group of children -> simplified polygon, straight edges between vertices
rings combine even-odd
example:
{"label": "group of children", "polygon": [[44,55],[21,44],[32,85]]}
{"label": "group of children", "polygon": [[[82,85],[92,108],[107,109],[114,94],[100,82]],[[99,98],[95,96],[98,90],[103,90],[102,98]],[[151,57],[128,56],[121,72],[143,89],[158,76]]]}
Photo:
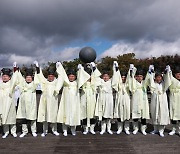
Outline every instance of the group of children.
{"label": "group of children", "polygon": [[[135,66],[131,63],[128,73],[122,72],[119,69],[118,63],[114,60],[113,67],[113,74],[111,79],[108,71],[105,71],[101,74],[96,66],[94,62],[92,62],[84,67],[80,63],[78,66],[78,71],[76,72],[70,69],[66,72],[60,62],[56,62],[56,71],[49,69],[47,78],[45,78],[37,61],[33,62],[36,69],[35,73],[31,68],[25,70],[25,75],[23,76],[17,66],[15,61],[13,65],[13,74],[9,68],[2,68],[2,81],[0,84],[0,125],[2,125],[4,135],[1,138],[6,138],[11,133],[13,137],[17,137],[16,130],[16,119],[21,119],[22,123],[22,133],[19,137],[25,137],[28,133],[28,124],[30,124],[32,136],[37,137],[36,122],[43,123],[43,132],[40,136],[45,137],[48,132],[48,126],[50,126],[53,134],[58,137],[57,123],[61,123],[64,137],[68,135],[68,128],[70,128],[72,135],[76,135],[76,126],[83,125],[83,134],[85,135],[89,133],[96,134],[94,128],[99,120],[101,123],[101,135],[107,131],[109,134],[113,134],[111,127],[112,119],[117,119],[117,134],[120,134],[124,130],[128,136],[130,133],[129,120],[133,119],[133,134],[137,134],[139,130],[139,121],[140,123],[140,129],[143,135],[147,135],[146,130],[147,129],[146,120],[151,119],[154,129],[151,134],[159,133],[160,137],[164,137],[164,132],[165,126],[171,123],[174,124],[169,135],[180,134],[180,70],[178,66],[172,74],[170,66],[166,66],[164,74],[160,72],[155,72],[153,64],[152,66],[151,64],[145,77],[143,70],[137,70]],[[14,100],[15,88],[18,86],[20,94],[17,112]],[[40,83],[42,93],[41,96],[39,106],[37,106],[36,89]],[[149,87],[151,94],[151,101],[149,104],[147,93]],[[58,101],[59,93],[62,88],[60,103]],[[168,102],[167,91],[169,88],[169,100]],[[58,78],[54,77],[57,72]],[[115,90],[115,96],[113,95]]]}

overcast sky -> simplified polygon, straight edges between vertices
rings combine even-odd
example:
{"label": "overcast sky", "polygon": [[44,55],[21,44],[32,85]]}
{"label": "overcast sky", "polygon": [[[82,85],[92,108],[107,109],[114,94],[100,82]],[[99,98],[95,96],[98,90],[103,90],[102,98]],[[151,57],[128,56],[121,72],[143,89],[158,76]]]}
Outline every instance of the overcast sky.
{"label": "overcast sky", "polygon": [[66,60],[70,60],[77,57],[80,49],[85,46],[91,46],[98,52],[98,58],[105,56],[115,56],[130,52],[135,52],[138,58],[180,53],[180,0],[95,0],[0,0],[0,67],[9,66],[16,60],[20,64],[18,65],[33,63],[34,60],[38,60],[41,64],[49,61]]}

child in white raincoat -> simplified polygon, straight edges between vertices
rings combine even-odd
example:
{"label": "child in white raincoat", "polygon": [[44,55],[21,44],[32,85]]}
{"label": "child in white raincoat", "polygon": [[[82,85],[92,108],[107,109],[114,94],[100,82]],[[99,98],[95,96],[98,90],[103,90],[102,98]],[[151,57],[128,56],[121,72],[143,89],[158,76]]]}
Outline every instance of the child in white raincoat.
{"label": "child in white raincoat", "polygon": [[[40,100],[38,114],[38,120],[36,121],[43,123],[43,132],[40,136],[44,137],[47,135],[48,131],[48,123],[50,123],[50,125],[52,132],[55,136],[59,136],[59,134],[57,131],[57,122],[58,104],[58,95],[60,90],[62,86],[64,81],[63,77],[63,73],[64,69],[60,62],[57,62],[56,65],[56,70],[58,74],[58,78],[56,80],[55,75],[55,71],[51,69],[48,70],[48,78],[46,79],[42,73],[41,68],[39,74],[37,74],[39,82],[40,82],[42,93]],[[35,64],[38,70],[39,67],[37,62],[35,62]]]}
{"label": "child in white raincoat", "polygon": [[95,67],[95,63],[93,62],[91,62],[91,68],[88,68],[86,65],[85,71],[89,74],[89,78],[88,81],[83,84],[81,94],[80,92],[81,112],[81,117],[83,125],[84,130],[83,134],[85,134],[85,135],[89,132],[89,128],[90,128],[90,132],[91,134],[95,134],[94,128],[96,124],[95,110],[96,106],[97,98],[96,100],[97,86],[97,79],[101,74],[97,68]]}
{"label": "child in white raincoat", "polygon": [[146,130],[147,126],[146,123],[146,119],[150,119],[149,108],[149,104],[147,95],[148,79],[148,75],[143,81],[144,75],[142,74],[144,74],[142,70],[137,70],[132,63],[131,65],[130,63],[130,67],[129,74],[130,72],[129,79],[129,88],[132,94],[132,101],[131,99],[132,106],[131,104],[132,109],[131,112],[132,110],[133,128],[133,134],[137,134],[137,133],[139,129],[138,121],[140,118],[141,122],[141,131],[143,135],[147,135]]}
{"label": "child in white raincoat", "polygon": [[96,116],[98,117],[101,122],[101,130],[100,134],[102,135],[106,132],[106,128],[107,126],[107,131],[109,134],[113,134],[113,132],[111,130],[111,119],[113,119],[113,107],[114,109],[113,94],[112,81],[108,72],[107,71],[104,71],[103,75],[102,73],[102,78],[103,79],[99,78],[99,84],[98,82],[99,87],[99,91],[98,95],[96,108],[95,115]]}
{"label": "child in white raincoat", "polygon": [[127,73],[123,72],[120,73],[119,69],[118,68],[118,64],[115,60],[113,66],[113,70],[112,87],[115,89],[116,93],[115,105],[114,112],[114,118],[117,118],[118,123],[118,127],[117,134],[119,134],[122,132],[123,128],[123,123],[124,125],[124,129],[126,134],[129,135],[130,133],[129,129],[130,111],[130,96],[129,89],[128,78]]}
{"label": "child in white raincoat", "polygon": [[21,72],[18,72],[18,85],[20,92],[20,96],[18,108],[17,113],[16,119],[21,119],[25,122],[22,123],[22,134],[20,135],[20,139],[28,134],[28,129],[27,122],[29,122],[30,123],[32,135],[35,137],[37,136],[36,132],[36,128],[37,110],[36,93],[36,89],[39,82],[37,78],[37,74],[36,71],[34,76],[33,69],[31,68],[27,68],[25,71],[25,79],[22,75]]}
{"label": "child in white raincoat", "polygon": [[66,136],[67,136],[67,131],[69,126],[71,129],[72,135],[75,136],[76,134],[76,126],[77,126],[81,124],[81,114],[80,101],[80,97],[79,90],[82,85],[89,79],[89,74],[86,72],[84,70],[81,65],[78,65],[78,69],[77,78],[76,80],[76,72],[73,70],[69,69],[67,72],[67,73],[68,74],[64,73],[64,82],[63,89],[58,112],[57,121],[58,123],[62,123],[63,131],[63,135]]}
{"label": "child in white raincoat", "polygon": [[10,130],[10,131],[13,136],[13,137],[17,137],[16,130],[16,109],[14,101],[13,103],[13,98],[14,90],[16,85],[17,79],[16,62],[13,64],[14,70],[15,71],[12,76],[11,78],[11,70],[7,68],[4,68],[0,71],[2,71],[2,81],[4,81],[0,83],[0,109],[2,121],[3,130],[4,134],[2,137],[2,138],[6,138],[9,134],[9,128]]}
{"label": "child in white raincoat", "polygon": [[171,122],[173,126],[172,131],[168,133],[170,134],[168,135],[174,135],[176,132],[180,137],[180,68],[177,66],[174,71],[174,77],[173,75],[170,67],[169,64],[166,68],[164,78],[166,85],[166,87],[169,87],[170,93],[169,97],[170,103],[169,101],[170,109],[170,116]]}
{"label": "child in white raincoat", "polygon": [[149,85],[151,92],[151,98],[150,111],[151,115],[152,123],[154,126],[154,131],[151,132],[151,134],[159,133],[161,137],[164,137],[164,132],[165,126],[169,124],[170,123],[169,114],[168,104],[167,95],[166,93],[167,89],[165,82],[164,83],[162,73],[158,72],[154,73],[154,66],[152,65],[150,65],[149,70],[149,79],[150,83]]}

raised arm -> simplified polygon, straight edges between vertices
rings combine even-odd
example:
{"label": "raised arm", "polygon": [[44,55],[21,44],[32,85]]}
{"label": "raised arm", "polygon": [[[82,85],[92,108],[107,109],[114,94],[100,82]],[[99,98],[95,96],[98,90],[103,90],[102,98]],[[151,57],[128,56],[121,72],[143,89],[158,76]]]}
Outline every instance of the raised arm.
{"label": "raised arm", "polygon": [[121,84],[122,82],[121,75],[119,70],[117,61],[114,61],[113,64],[113,69],[112,84],[112,88],[114,88],[117,92],[118,90],[120,82]]}
{"label": "raised arm", "polygon": [[133,93],[137,90],[137,86],[136,82],[137,82],[135,78],[136,70],[137,72],[136,66],[135,68],[133,64],[130,64],[130,66],[127,77],[127,83],[129,87],[129,90]]}
{"label": "raised arm", "polygon": [[154,80],[155,75],[154,71],[154,67],[155,66],[151,65],[150,64],[148,73],[149,77],[148,76],[149,80],[149,88],[151,89],[151,93],[152,92],[156,90],[156,86]]}
{"label": "raised arm", "polygon": [[165,91],[172,85],[174,78],[172,74],[172,73],[171,69],[169,65],[167,65],[165,70],[164,79],[164,91]]}
{"label": "raised arm", "polygon": [[24,77],[23,77],[21,72],[19,71],[17,72],[18,76],[18,80],[17,84],[20,88],[21,87],[24,85],[25,81]]}
{"label": "raised arm", "polygon": [[18,81],[18,71],[17,64],[15,61],[13,64],[13,71],[14,69],[13,74],[10,81],[10,87],[11,85],[10,90],[10,95],[11,97],[14,92],[16,85],[17,87]]}
{"label": "raised arm", "polygon": [[69,84],[69,81],[66,74],[64,69],[61,63],[59,62],[57,62],[56,65],[56,71],[58,75],[56,86],[54,91],[54,95],[58,95],[60,90],[63,86],[63,84],[68,82]]}
{"label": "raised arm", "polygon": [[78,89],[86,82],[90,79],[90,75],[85,71],[83,66],[80,64],[78,66],[77,80],[78,84]]}
{"label": "raised arm", "polygon": [[94,62],[91,62],[90,66],[91,65],[92,72],[91,77],[91,84],[94,91],[96,91],[99,85],[100,87],[101,84],[101,79],[100,78],[101,74],[97,67],[96,66]]}
{"label": "raised arm", "polygon": [[69,84],[69,80],[65,70],[61,63],[59,62],[57,62],[56,65],[56,71],[58,75],[59,80],[61,78],[62,78],[65,84]]}
{"label": "raised arm", "polygon": [[94,76],[92,77],[98,78],[102,75],[101,74],[97,67],[96,66],[94,62],[92,62],[90,63],[92,71],[91,77]]}
{"label": "raised arm", "polygon": [[42,72],[42,70],[39,65],[37,61],[34,61],[34,65],[36,66],[37,75],[37,79],[40,84],[44,84],[48,81],[47,80],[44,76]]}
{"label": "raised arm", "polygon": [[144,89],[147,90],[147,88],[150,84],[150,79],[149,72],[147,72],[143,85]]}

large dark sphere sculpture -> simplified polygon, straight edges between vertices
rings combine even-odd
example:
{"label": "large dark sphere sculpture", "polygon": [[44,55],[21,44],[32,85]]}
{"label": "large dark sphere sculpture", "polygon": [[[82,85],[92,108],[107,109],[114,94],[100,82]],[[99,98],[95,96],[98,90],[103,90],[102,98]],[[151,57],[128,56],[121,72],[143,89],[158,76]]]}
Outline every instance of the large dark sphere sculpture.
{"label": "large dark sphere sculpture", "polygon": [[85,47],[81,49],[79,53],[79,57],[82,62],[87,63],[94,62],[96,58],[96,52],[93,48],[89,47]]}

